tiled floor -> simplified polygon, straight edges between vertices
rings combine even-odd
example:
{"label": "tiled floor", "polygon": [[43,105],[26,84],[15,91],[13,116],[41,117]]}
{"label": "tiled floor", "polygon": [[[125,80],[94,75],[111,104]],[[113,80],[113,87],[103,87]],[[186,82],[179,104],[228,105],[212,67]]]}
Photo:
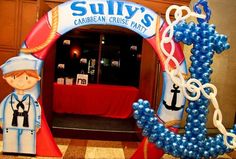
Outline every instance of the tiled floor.
{"label": "tiled floor", "polygon": [[[89,140],[71,139],[61,138],[57,138],[55,139],[63,155],[62,159],[129,159],[136,150],[139,144],[138,142],[110,141]],[[33,158],[42,159],[57,159],[59,158],[40,157],[36,157],[16,156],[12,156],[4,155],[0,154],[0,159],[35,159]],[[218,158],[223,159],[232,159],[236,158],[236,155],[234,151],[234,154],[232,153],[228,155],[221,156]],[[176,159],[171,156],[167,155],[166,155],[162,158],[165,159]],[[0,142],[0,149],[2,149],[2,139]],[[0,139],[2,138],[0,134]]]}
{"label": "tiled floor", "polygon": [[[108,141],[88,140],[73,139],[55,138],[57,144],[58,144],[59,148],[63,154],[63,159],[126,159],[130,158],[137,148],[139,143],[137,142],[130,142],[112,141]],[[12,156],[4,155],[0,154],[0,159],[12,159],[16,158],[19,159],[32,158],[34,157],[18,156]],[[40,157],[35,157],[38,159],[56,159],[58,158]],[[2,141],[0,141],[0,149],[2,149]]]}

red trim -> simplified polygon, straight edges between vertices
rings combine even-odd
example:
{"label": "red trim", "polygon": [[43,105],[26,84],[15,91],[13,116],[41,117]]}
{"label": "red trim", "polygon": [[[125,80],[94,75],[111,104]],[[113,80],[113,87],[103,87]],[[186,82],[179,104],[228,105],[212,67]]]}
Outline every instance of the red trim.
{"label": "red trim", "polygon": [[55,141],[48,126],[44,113],[43,108],[42,106],[41,117],[41,127],[37,133],[36,150],[36,154],[37,156],[46,157],[62,157],[62,154],[60,150],[55,142]]}
{"label": "red trim", "polygon": [[[161,67],[163,72],[165,70],[164,65],[164,64],[166,57],[163,53],[158,51],[156,44],[156,39],[157,33],[156,35],[148,39],[146,39],[148,42],[153,48],[157,54],[159,59],[160,59]],[[185,58],[184,59],[184,54],[181,47],[179,43],[175,43],[175,49],[174,56],[177,60],[179,63],[180,65],[183,62]],[[160,31],[158,35],[161,41],[161,39],[162,35],[167,26],[167,25],[165,22],[160,29]],[[170,44],[165,44],[165,49],[166,47],[167,51],[170,51],[171,47],[170,48]],[[170,62],[170,65],[173,69],[175,66],[173,62]]]}

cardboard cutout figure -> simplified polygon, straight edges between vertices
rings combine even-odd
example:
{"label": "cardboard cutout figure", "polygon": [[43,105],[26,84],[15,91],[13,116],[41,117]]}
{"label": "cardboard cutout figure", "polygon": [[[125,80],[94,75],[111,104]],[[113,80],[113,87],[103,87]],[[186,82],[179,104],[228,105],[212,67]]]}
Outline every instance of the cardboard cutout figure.
{"label": "cardboard cutout figure", "polygon": [[27,154],[36,155],[36,134],[39,129],[41,125],[41,108],[39,104],[31,94],[26,93],[26,91],[34,87],[40,79],[40,77],[37,72],[37,60],[28,57],[18,56],[9,59],[6,63],[1,66],[3,73],[3,77],[9,85],[15,89],[15,91],[8,95],[2,102],[0,106],[0,118],[1,124],[3,131],[3,153],[14,153]]}

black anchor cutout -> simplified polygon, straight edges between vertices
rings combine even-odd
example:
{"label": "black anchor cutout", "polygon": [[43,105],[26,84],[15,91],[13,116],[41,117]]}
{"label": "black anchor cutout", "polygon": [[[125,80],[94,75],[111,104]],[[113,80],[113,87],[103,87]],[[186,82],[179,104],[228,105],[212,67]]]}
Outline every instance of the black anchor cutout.
{"label": "black anchor cutout", "polygon": [[174,83],[173,86],[174,89],[171,89],[172,94],[173,92],[172,102],[171,100],[171,105],[168,105],[164,99],[163,102],[163,103],[166,108],[166,109],[174,111],[177,111],[183,108],[185,106],[183,105],[180,107],[176,107],[177,99],[177,94],[180,93],[179,86],[176,86]]}

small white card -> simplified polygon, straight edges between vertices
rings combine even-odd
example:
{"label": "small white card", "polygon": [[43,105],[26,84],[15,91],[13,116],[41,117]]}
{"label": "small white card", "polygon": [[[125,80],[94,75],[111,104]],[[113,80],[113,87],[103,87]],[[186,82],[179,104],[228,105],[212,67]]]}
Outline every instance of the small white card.
{"label": "small white card", "polygon": [[57,84],[61,84],[64,85],[64,78],[57,78]]}
{"label": "small white card", "polygon": [[86,86],[88,85],[88,75],[86,74],[77,74],[76,83],[77,85],[81,85]]}
{"label": "small white card", "polygon": [[73,78],[70,78],[66,77],[65,81],[66,85],[73,85]]}

